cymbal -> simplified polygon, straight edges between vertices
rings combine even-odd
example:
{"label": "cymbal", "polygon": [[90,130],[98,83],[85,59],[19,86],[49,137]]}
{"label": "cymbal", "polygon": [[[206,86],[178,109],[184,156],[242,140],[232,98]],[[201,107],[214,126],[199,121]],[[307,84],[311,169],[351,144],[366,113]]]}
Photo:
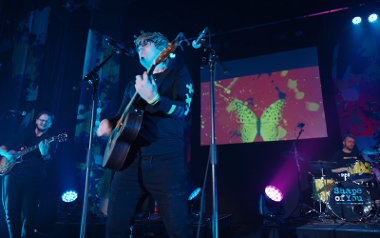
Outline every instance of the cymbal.
{"label": "cymbal", "polygon": [[[310,160],[310,156],[306,155],[307,154],[299,153],[298,151],[297,156],[298,158],[303,161],[307,161]],[[283,152],[282,155],[286,157],[293,158],[295,157],[295,155],[294,151],[285,151],[287,152]]]}
{"label": "cymbal", "polygon": [[361,152],[365,154],[371,155],[375,155],[380,153],[380,146],[378,145],[374,145],[376,146],[372,146],[362,149],[362,151]]}
{"label": "cymbal", "polygon": [[308,166],[315,169],[322,169],[320,168],[327,169],[331,169],[336,167],[337,165],[337,163],[336,162],[326,161],[318,160],[316,161],[308,161]]}

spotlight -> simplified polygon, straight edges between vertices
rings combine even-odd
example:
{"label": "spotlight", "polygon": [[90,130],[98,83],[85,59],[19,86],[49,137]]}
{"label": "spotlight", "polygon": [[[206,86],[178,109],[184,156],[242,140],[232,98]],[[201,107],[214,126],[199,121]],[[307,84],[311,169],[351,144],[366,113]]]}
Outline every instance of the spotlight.
{"label": "spotlight", "polygon": [[272,185],[267,185],[269,186],[266,186],[264,195],[260,194],[260,205],[259,203],[260,209],[260,213],[264,218],[264,225],[269,226],[278,226],[280,221],[278,215],[283,215],[285,214],[283,202],[283,195],[281,191],[276,187]]}
{"label": "spotlight", "polygon": [[60,222],[69,222],[76,221],[80,220],[80,214],[81,212],[80,199],[76,199],[78,198],[78,196],[77,192],[73,190],[69,190],[69,191],[64,192],[60,198],[58,203],[58,207],[57,211],[59,216],[58,218]]}
{"label": "spotlight", "polygon": [[61,197],[63,202],[72,202],[76,200],[78,196],[77,192],[73,190],[69,190],[71,191],[65,191],[67,192],[63,193],[62,197]]}
{"label": "spotlight", "polygon": [[276,202],[278,202],[282,201],[283,197],[282,193],[281,192],[277,187],[270,185],[265,188],[265,194],[272,200]]}
{"label": "spotlight", "polygon": [[172,53],[171,52],[169,56],[172,60],[173,59],[176,57],[176,54]]}
{"label": "spotlight", "polygon": [[[187,200],[188,206],[188,211],[191,216],[192,220],[194,224],[199,222],[199,218],[200,214],[205,214],[205,200],[202,207],[201,209],[201,199],[202,191],[201,187],[197,186],[193,181],[189,180],[188,181],[188,202]],[[202,223],[205,221],[205,216],[203,216]],[[205,198],[206,200],[206,192],[205,194]]]}
{"label": "spotlight", "polygon": [[194,199],[199,193],[201,190],[201,188],[199,187],[197,188],[189,195],[188,200],[190,201]]}
{"label": "spotlight", "polygon": [[355,25],[357,25],[361,23],[362,19],[358,16],[356,18],[355,16],[352,20],[352,23]]}
{"label": "spotlight", "polygon": [[376,21],[378,17],[377,14],[372,14],[368,17],[368,21],[371,23],[375,22]]}

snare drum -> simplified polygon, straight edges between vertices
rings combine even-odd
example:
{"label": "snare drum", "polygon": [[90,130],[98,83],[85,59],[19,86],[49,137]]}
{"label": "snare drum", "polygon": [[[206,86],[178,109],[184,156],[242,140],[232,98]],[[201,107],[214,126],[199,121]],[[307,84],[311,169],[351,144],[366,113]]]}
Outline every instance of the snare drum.
{"label": "snare drum", "polygon": [[332,214],[341,219],[347,221],[360,221],[369,215],[372,208],[372,202],[370,194],[368,190],[364,187],[349,181],[340,182],[332,187],[329,193],[329,198],[327,206]]}
{"label": "snare drum", "polygon": [[370,163],[367,162],[357,161],[355,163],[348,167],[348,171],[350,174],[350,179],[351,181],[360,182],[364,182],[371,181],[373,178],[372,169]]}
{"label": "snare drum", "polygon": [[[313,194],[312,198],[317,201],[322,201],[326,202],[328,199],[328,193],[333,186],[334,186],[336,181],[332,179],[328,178],[324,178],[324,182],[322,182],[322,178],[320,177],[315,177],[317,178],[313,178],[312,185],[313,190]],[[325,193],[326,191],[326,195]]]}

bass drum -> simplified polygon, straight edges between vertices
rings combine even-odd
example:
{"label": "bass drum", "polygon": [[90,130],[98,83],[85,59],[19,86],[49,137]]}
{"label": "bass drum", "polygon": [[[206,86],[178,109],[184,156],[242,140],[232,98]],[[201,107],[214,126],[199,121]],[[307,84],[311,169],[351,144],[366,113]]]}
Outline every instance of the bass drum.
{"label": "bass drum", "polygon": [[348,221],[360,221],[369,215],[372,208],[372,202],[370,194],[368,190],[364,187],[351,182],[340,182],[332,187],[329,193],[329,202],[327,205],[331,213],[335,216],[343,220]]}

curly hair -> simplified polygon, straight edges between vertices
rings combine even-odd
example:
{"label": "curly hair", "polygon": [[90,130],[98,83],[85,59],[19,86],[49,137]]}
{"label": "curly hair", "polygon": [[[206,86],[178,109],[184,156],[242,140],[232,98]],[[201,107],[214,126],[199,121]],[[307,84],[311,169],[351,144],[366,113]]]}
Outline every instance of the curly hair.
{"label": "curly hair", "polygon": [[158,50],[162,50],[169,44],[169,40],[162,34],[159,32],[148,32],[140,31],[141,35],[137,37],[135,35],[136,39],[134,42],[136,46],[136,50],[138,51],[139,46],[143,46],[149,43],[154,43],[156,47]]}

